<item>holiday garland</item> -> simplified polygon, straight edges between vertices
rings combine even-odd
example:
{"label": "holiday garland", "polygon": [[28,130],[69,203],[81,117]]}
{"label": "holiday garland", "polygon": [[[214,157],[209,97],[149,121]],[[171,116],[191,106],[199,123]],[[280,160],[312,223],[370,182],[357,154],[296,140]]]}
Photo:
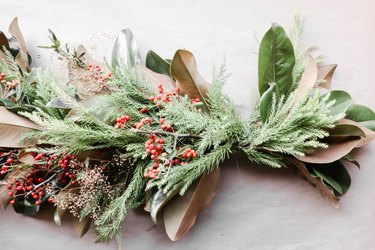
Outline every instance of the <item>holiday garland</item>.
{"label": "holiday garland", "polygon": [[57,207],[53,219],[60,226],[64,214],[68,212],[74,215],[76,228],[81,237],[93,224],[100,242],[121,237],[121,227],[128,210],[142,206],[149,212],[155,223],[159,212],[163,210],[167,234],[173,240],[181,239],[194,223],[196,217],[214,198],[220,175],[220,164],[234,152],[242,152],[256,165],[275,168],[294,167],[336,207],[340,196],[347,192],[351,181],[343,162],[347,161],[360,166],[350,154],[352,150],[368,143],[375,135],[375,113],[369,108],[354,103],[350,95],[342,90],[331,90],[331,81],[336,65],[321,65],[320,58],[310,56],[311,49],[302,49],[300,45],[304,20],[297,16],[295,25],[288,36],[281,26],[274,23],[261,40],[259,51],[258,84],[260,99],[248,119],[241,118],[234,104],[221,90],[228,77],[224,64],[214,71],[212,83],[208,84],[199,73],[192,53],[186,50],[178,50],[171,60],[162,58],[153,51],[147,52],[146,63],[142,63],[133,35],[129,29],[122,30],[115,41],[111,65],[93,60],[82,46],[75,49],[63,45],[50,30],[51,46],[41,46],[55,51],[68,70],[69,80],[68,84],[46,70],[31,67],[31,58],[15,18],[9,27],[11,39],[0,33],[1,53],[0,74],[0,157],[1,173],[0,203],[4,207],[10,203],[16,212],[31,215],[38,213],[40,207],[52,203]]}

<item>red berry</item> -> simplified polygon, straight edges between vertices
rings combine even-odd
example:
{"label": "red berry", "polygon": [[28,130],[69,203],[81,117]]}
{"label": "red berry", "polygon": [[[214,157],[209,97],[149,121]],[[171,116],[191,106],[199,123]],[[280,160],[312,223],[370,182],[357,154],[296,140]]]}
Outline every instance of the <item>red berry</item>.
{"label": "red berry", "polygon": [[10,203],[11,204],[13,204],[11,205],[15,204],[15,200],[11,200]]}
{"label": "red berry", "polygon": [[11,190],[8,194],[9,196],[13,196],[14,194]]}
{"label": "red berry", "polygon": [[48,202],[52,203],[53,201],[54,200],[50,197],[49,199],[48,197]]}
{"label": "red berry", "polygon": [[13,163],[13,159],[12,158],[8,158],[6,162],[9,164]]}
{"label": "red berry", "polygon": [[34,204],[39,205],[42,203],[39,201],[40,200],[36,201],[36,203]]}
{"label": "red berry", "polygon": [[8,190],[10,190],[14,187],[11,185],[9,185],[7,186]]}

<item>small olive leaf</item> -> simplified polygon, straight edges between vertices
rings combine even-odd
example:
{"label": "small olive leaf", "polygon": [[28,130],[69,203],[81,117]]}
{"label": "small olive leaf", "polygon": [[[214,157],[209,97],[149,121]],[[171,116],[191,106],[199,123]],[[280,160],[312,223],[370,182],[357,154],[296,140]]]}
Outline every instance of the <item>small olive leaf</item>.
{"label": "small olive leaf", "polygon": [[263,123],[265,123],[268,119],[270,109],[272,104],[272,100],[274,95],[276,92],[276,83],[270,83],[270,87],[268,88],[266,92],[265,91],[261,97],[259,106],[260,116]]}
{"label": "small olive leaf", "polygon": [[73,225],[78,236],[81,237],[85,235],[88,231],[91,225],[91,218],[87,218],[83,219],[73,218]]}
{"label": "small olive leaf", "polygon": [[137,63],[141,63],[141,59],[138,48],[137,44],[130,29],[127,28],[120,31],[116,39],[112,52],[112,67],[115,68],[117,67],[129,69],[133,68]]}
{"label": "small olive leaf", "polygon": [[293,165],[297,167],[299,174],[303,177],[320,191],[320,192],[325,199],[330,202],[333,207],[337,209],[339,206],[339,199],[335,194],[332,188],[328,186],[323,182],[321,178],[315,176],[315,174],[309,172],[304,163],[295,159],[288,158],[288,159]]}
{"label": "small olive leaf", "polygon": [[177,87],[181,89],[181,94],[186,94],[191,99],[195,98],[199,98],[203,103],[203,107],[207,112],[209,109],[205,99],[208,87],[208,83],[201,75],[198,71],[196,61],[192,53],[186,50],[177,50],[173,58],[171,65],[171,75],[176,81]]}
{"label": "small olive leaf", "polygon": [[205,209],[210,203],[216,194],[217,189],[220,177],[220,169],[218,168],[208,174],[201,177],[199,181],[195,182],[185,194],[184,196],[176,196],[164,207],[164,221],[167,234],[172,241],[178,240],[184,236],[193,225],[199,212]]}
{"label": "small olive leaf", "polygon": [[318,70],[317,65],[314,59],[309,55],[307,59],[307,63],[303,74],[302,75],[300,82],[297,87],[297,88],[294,93],[293,100],[294,105],[301,101],[304,98],[308,95],[313,88],[316,82],[318,74]]}
{"label": "small olive leaf", "polygon": [[370,129],[375,131],[375,113],[369,108],[365,106],[357,104],[352,104],[347,108],[346,113],[346,118],[360,123],[366,127]]}
{"label": "small olive leaf", "polygon": [[325,149],[323,148],[314,149],[314,150],[311,154],[303,156],[296,156],[297,159],[304,162],[311,163],[322,164],[326,163],[330,163],[338,160],[349,153],[355,148],[356,148],[361,141],[361,138],[357,137],[348,137],[347,139],[340,141],[336,143],[332,143],[327,146],[329,147]]}
{"label": "small olive leaf", "polygon": [[146,67],[157,73],[163,74],[169,76],[170,76],[170,71],[171,63],[167,62],[165,59],[161,58],[158,54],[151,50],[149,50],[146,57]]}
{"label": "small olive leaf", "polygon": [[276,83],[281,94],[289,94],[292,84],[292,73],[295,62],[295,58],[293,46],[287,35],[282,27],[275,23],[274,23],[264,36],[261,42],[259,50],[258,65],[258,85],[260,96],[269,88],[269,83],[274,82]]}
{"label": "small olive leaf", "polygon": [[341,157],[340,161],[342,161],[344,160],[351,163],[358,167],[358,169],[360,169],[360,165],[358,161],[350,154],[345,155],[342,159]]}
{"label": "small olive leaf", "polygon": [[153,71],[149,69],[145,66],[143,64],[137,63],[135,66],[135,70],[139,76],[140,75],[143,79],[147,80],[154,89],[157,89],[158,84],[162,84],[165,91],[170,91],[174,89],[175,89],[175,83],[172,78],[166,75],[160,74]]}
{"label": "small olive leaf", "polygon": [[349,174],[346,169],[340,162],[341,161],[337,161],[327,164],[308,164],[308,166],[311,166],[315,174],[321,178],[323,180],[330,186],[339,194],[342,195],[346,193],[349,188],[351,183],[351,179]]}
{"label": "small olive leaf", "polygon": [[4,107],[0,107],[0,147],[11,148],[25,148],[23,147],[34,145],[33,141],[24,141],[21,145],[20,141],[27,133],[31,132],[42,129],[36,125],[36,124],[25,118],[15,114],[9,111]]}
{"label": "small olive leaf", "polygon": [[167,195],[160,189],[155,192],[151,198],[150,203],[150,214],[152,219],[155,224],[157,223],[157,216],[159,212],[168,201],[174,197],[177,193],[177,191],[172,193],[171,195]]}
{"label": "small olive leaf", "polygon": [[28,72],[30,71],[30,66],[32,62],[31,57],[27,50],[26,43],[21,32],[19,28],[18,22],[18,18],[14,18],[9,27],[9,31],[12,36],[16,39],[19,45],[20,49],[20,53],[16,56],[16,60],[18,64],[22,69],[23,71]]}
{"label": "small olive leaf", "polygon": [[[11,199],[11,198],[8,193],[11,191],[14,193],[16,193],[16,186],[14,185],[12,185],[12,189],[10,191],[7,186],[8,185],[0,185],[0,206],[4,209],[7,207]],[[23,178],[27,173],[28,172],[22,169],[15,169],[17,170],[13,171],[6,176],[4,180],[6,182],[13,183],[16,179],[21,178]]]}
{"label": "small olive leaf", "polygon": [[329,99],[330,101],[335,100],[335,102],[333,106],[331,108],[331,115],[338,115],[346,112],[347,108],[353,103],[352,97],[346,92],[341,90],[334,90],[329,92]]}
{"label": "small olive leaf", "polygon": [[323,65],[318,67],[318,77],[317,77],[319,84],[317,85],[326,89],[331,89],[331,83],[333,75],[337,67],[337,64],[331,64],[327,65]]}

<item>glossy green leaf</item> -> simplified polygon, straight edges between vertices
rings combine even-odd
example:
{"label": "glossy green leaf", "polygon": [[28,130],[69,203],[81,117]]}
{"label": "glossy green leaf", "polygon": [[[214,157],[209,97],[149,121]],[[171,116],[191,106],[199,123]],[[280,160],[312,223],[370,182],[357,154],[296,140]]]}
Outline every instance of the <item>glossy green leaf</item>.
{"label": "glossy green leaf", "polygon": [[351,179],[349,174],[346,169],[340,162],[341,161],[337,161],[327,164],[309,164],[309,165],[313,170],[317,176],[318,176],[327,183],[337,192],[341,195],[345,194],[349,188],[351,183]]}
{"label": "glossy green leaf", "polygon": [[159,212],[167,202],[177,194],[177,191],[172,194],[168,196],[161,190],[157,190],[153,195],[151,199],[150,206],[150,214],[153,221],[155,224],[157,221],[157,216]]}
{"label": "glossy green leaf", "polygon": [[61,226],[61,218],[59,212],[59,208],[56,208],[55,212],[54,213],[54,221],[56,225]]}
{"label": "glossy green leaf", "polygon": [[350,154],[347,154],[347,155],[342,158],[342,159],[347,161],[353,164],[359,168],[357,169],[360,169],[360,165],[358,161]]}
{"label": "glossy green leaf", "polygon": [[130,69],[134,67],[138,62],[141,63],[141,59],[136,42],[130,29],[123,29],[118,35],[113,48],[112,55],[112,67],[114,68],[118,67]]}
{"label": "glossy green leaf", "polygon": [[146,67],[157,73],[163,74],[166,75],[170,76],[170,71],[171,63],[166,61],[153,51],[151,50],[149,51],[148,52],[146,58]]}
{"label": "glossy green leaf", "polygon": [[348,107],[352,104],[353,104],[353,101],[351,97],[347,92],[340,90],[334,90],[328,93],[330,94],[329,100],[335,100],[335,102],[331,109],[331,115],[336,115],[340,114],[345,113]]}
{"label": "glossy green leaf", "polygon": [[260,45],[258,63],[258,83],[259,91],[261,96],[269,87],[269,82],[275,82],[278,87],[278,91],[282,94],[288,94],[292,85],[292,73],[295,62],[294,50],[292,44],[287,35],[282,27],[274,23],[264,36]]}
{"label": "glossy green leaf", "polygon": [[264,123],[267,121],[269,114],[270,109],[272,104],[272,100],[275,92],[276,92],[276,83],[270,83],[270,87],[268,88],[266,92],[263,93],[260,100],[260,116],[263,123]]}
{"label": "glossy green leaf", "polygon": [[375,120],[375,113],[369,108],[365,106],[357,104],[353,104],[349,106],[346,111],[346,118],[351,120],[359,122],[363,122],[373,120]]}
{"label": "glossy green leaf", "polygon": [[332,129],[328,131],[331,137],[332,136],[356,136],[365,137],[365,134],[363,130],[356,126],[348,124],[338,124]]}

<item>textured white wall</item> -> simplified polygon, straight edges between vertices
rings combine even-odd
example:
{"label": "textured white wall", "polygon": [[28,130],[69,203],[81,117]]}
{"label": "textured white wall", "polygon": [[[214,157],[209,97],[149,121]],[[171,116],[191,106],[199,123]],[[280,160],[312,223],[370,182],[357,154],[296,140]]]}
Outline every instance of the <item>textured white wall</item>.
{"label": "textured white wall", "polygon": [[[291,25],[294,10],[298,10],[307,15],[305,45],[318,45],[326,55],[328,63],[339,63],[333,83],[335,88],[348,90],[357,102],[375,108],[374,98],[375,88],[374,60],[375,38],[373,31],[375,23],[375,2],[370,0],[358,1],[343,1],[337,0],[315,1],[308,0],[264,1],[249,0],[231,1],[218,0],[184,1],[151,0],[123,1],[61,1],[1,1],[0,24],[4,32],[14,16],[18,16],[21,29],[37,65],[53,68],[49,52],[36,48],[37,45],[48,44],[47,29],[52,28],[60,39],[74,45],[83,44],[101,56],[109,54],[114,36],[124,27],[132,28],[143,55],[151,48],[164,57],[172,57],[175,49],[184,48],[192,51],[196,57],[201,72],[207,79],[211,78],[213,64],[219,65],[225,55],[231,77],[225,89],[228,94],[241,108],[244,113],[256,94],[258,45],[253,35],[255,31],[260,39],[273,21],[287,27]],[[263,169],[251,167],[248,161],[239,157],[226,162],[223,167],[222,178],[218,194],[211,206],[200,215],[196,224],[186,237],[177,242],[171,242],[166,235],[162,222],[153,229],[151,219],[143,212],[133,212],[129,215],[124,228],[123,247],[130,249],[375,249],[375,198],[374,185],[375,173],[374,162],[375,142],[356,154],[362,166],[361,172],[351,167],[352,186],[341,202],[341,209],[335,210],[307,183],[288,170]],[[116,243],[94,244],[94,232],[90,232],[80,240],[76,237],[71,225],[68,221],[60,228],[54,225],[51,213],[44,213],[34,218],[18,215],[9,209],[0,213],[0,249],[115,249]]]}

